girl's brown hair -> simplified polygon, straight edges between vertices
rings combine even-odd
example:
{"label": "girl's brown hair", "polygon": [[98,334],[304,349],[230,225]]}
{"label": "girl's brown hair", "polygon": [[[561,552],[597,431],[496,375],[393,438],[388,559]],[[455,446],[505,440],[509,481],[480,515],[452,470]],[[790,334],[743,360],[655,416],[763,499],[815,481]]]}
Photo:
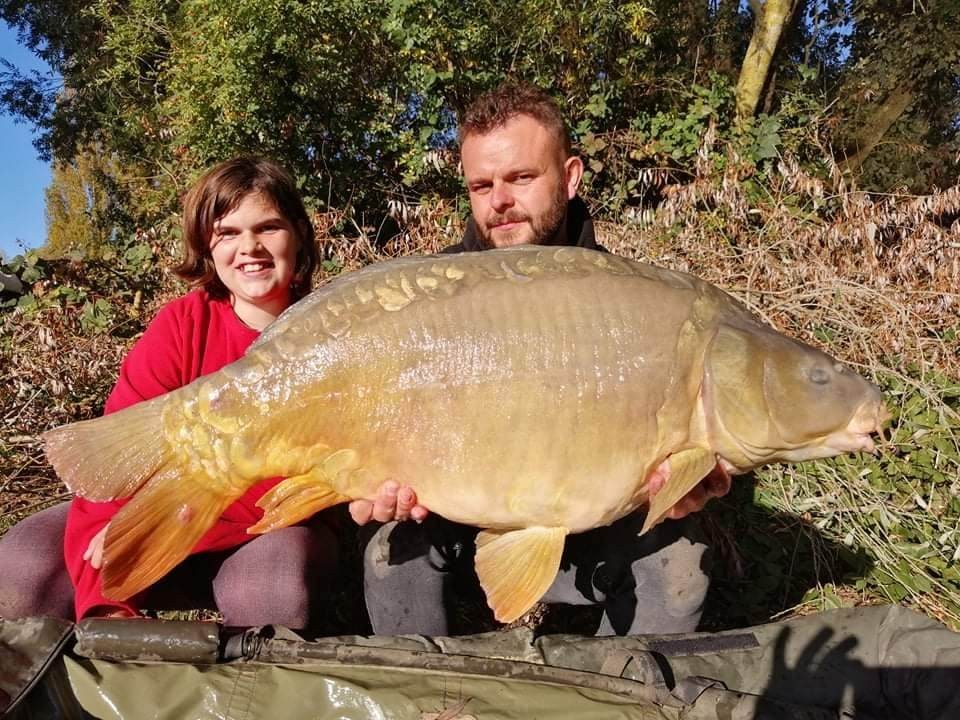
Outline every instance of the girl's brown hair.
{"label": "girl's brown hair", "polygon": [[173,271],[193,287],[202,286],[214,297],[223,298],[230,294],[217,275],[210,250],[210,242],[216,221],[236,208],[245,197],[252,194],[259,194],[268,199],[291,225],[296,236],[297,248],[295,271],[291,292],[293,300],[298,300],[310,291],[314,271],[318,262],[318,252],[313,228],[293,178],[283,167],[268,159],[256,157],[240,157],[219,164],[210,169],[192,186],[183,201],[182,230],[184,259]]}

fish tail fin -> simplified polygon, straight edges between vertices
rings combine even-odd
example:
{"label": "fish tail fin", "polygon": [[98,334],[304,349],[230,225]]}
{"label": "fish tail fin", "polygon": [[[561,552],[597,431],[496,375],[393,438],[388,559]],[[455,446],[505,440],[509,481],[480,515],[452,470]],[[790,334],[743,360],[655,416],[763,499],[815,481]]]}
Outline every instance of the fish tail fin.
{"label": "fish tail fin", "polygon": [[182,468],[169,467],[151,479],[112,520],[105,540],[102,579],[102,590],[105,597],[115,600],[124,600],[154,584],[188,556],[207,530],[212,527],[229,505],[241,495],[242,491],[225,493],[222,485],[218,488],[205,477],[187,477]]}
{"label": "fish tail fin", "polygon": [[162,420],[163,402],[147,401],[103,417],[57,427],[43,434],[44,449],[48,460],[67,487],[76,494],[94,501],[107,501],[131,495],[168,462],[169,445],[157,436]]}

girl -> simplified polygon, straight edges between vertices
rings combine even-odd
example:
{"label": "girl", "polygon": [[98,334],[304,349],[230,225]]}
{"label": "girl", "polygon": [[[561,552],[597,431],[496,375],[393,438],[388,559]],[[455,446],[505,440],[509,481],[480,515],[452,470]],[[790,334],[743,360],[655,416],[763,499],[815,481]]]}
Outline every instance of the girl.
{"label": "girl", "polygon": [[[125,358],[118,381],[105,404],[106,414],[171,391],[238,359],[271,321],[309,291],[318,256],[312,228],[292,177],[276,163],[260,158],[237,158],[210,169],[185,197],[182,224],[185,258],[175,271],[196,289],[164,306]],[[194,554],[163,580],[139,596],[120,602],[105,598],[100,591],[100,567],[107,526],[124,501],[97,504],[77,497],[70,506],[63,531],[64,508],[56,507],[27,519],[8,534],[0,548],[0,574],[19,578],[11,592],[0,593],[0,617],[42,613],[63,615],[63,601],[46,598],[49,588],[64,586],[54,567],[16,568],[18,555],[36,557],[36,550],[62,535],[66,569],[74,589],[75,616],[136,616],[141,607],[197,607],[214,602],[228,625],[245,626],[273,623],[304,629],[323,592],[329,591],[337,562],[337,540],[322,514],[307,523],[254,537],[245,531],[263,515],[255,502],[279,481],[279,477],[259,482],[230,507],[194,548]],[[387,482],[373,501],[356,500],[349,509],[356,521],[422,518],[426,513],[410,489]],[[12,600],[18,590],[22,600]]]}
{"label": "girl", "polygon": [[[312,227],[291,177],[276,164],[261,159],[241,158],[213,167],[194,185],[185,198],[182,227],[185,257],[175,272],[197,289],[163,307],[124,360],[117,384],[105,404],[107,414],[176,389],[239,358],[267,324],[308,291],[317,256]],[[303,628],[310,604],[309,589],[333,573],[336,565],[336,542],[330,530],[320,521],[252,541],[246,530],[259,514],[255,502],[278,481],[274,479],[261,482],[230,507],[196,547],[195,552],[220,551],[244,545],[213,568],[191,567],[190,577],[212,577],[213,600],[231,624],[247,625],[269,608],[275,622]],[[133,598],[123,603],[106,599],[100,592],[100,558],[106,525],[123,503],[93,503],[77,498],[68,513],[64,546],[67,568],[75,589],[76,618],[94,615],[133,616],[145,598]],[[188,596],[206,588],[190,586]]]}

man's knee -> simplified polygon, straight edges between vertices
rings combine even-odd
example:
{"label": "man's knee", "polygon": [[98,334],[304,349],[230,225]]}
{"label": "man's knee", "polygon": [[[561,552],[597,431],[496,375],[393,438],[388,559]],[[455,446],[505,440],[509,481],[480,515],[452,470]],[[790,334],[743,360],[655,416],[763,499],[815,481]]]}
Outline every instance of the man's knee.
{"label": "man's knee", "polygon": [[436,548],[432,544],[425,527],[410,522],[391,522],[367,532],[364,550],[364,596],[373,633],[389,635],[417,633],[432,635],[446,635],[448,630],[443,598],[445,569],[445,562]]}
{"label": "man's knee", "polygon": [[708,562],[708,548],[704,543],[682,534],[677,540],[666,547],[652,558],[655,567],[650,574],[656,578],[659,594],[662,599],[664,612],[669,616],[678,620],[688,619],[694,626],[684,631],[693,631],[700,616],[710,583],[707,566]]}
{"label": "man's knee", "polygon": [[361,538],[365,541],[364,552],[364,578],[373,584],[409,575],[414,583],[420,581],[413,578],[424,573],[431,575],[441,572],[445,563],[437,549],[433,547],[424,526],[409,522],[392,521],[371,529]]}
{"label": "man's knee", "polygon": [[610,566],[611,571],[619,568],[626,571],[621,574],[606,572],[601,567],[599,575],[607,581],[600,583],[606,591],[606,613],[599,634],[663,634],[693,632],[698,625],[709,585],[708,565],[709,553],[696,522],[691,518],[680,521],[666,521],[645,535],[636,539],[636,544],[629,554],[630,561],[625,568],[615,557]]}
{"label": "man's knee", "polygon": [[399,522],[393,521],[378,526],[370,525],[363,528],[360,535],[363,546],[363,570],[365,579],[373,580],[382,578],[389,572],[390,558],[390,535]]}
{"label": "man's knee", "polygon": [[709,586],[709,550],[700,532],[698,523],[692,517],[679,521],[668,521],[657,528],[659,535],[650,538],[656,545],[654,550],[635,561],[632,567],[636,590],[638,616],[632,631],[636,630],[643,614],[648,614],[655,624],[652,629],[645,627],[644,632],[678,633],[695,631],[701,615]]}

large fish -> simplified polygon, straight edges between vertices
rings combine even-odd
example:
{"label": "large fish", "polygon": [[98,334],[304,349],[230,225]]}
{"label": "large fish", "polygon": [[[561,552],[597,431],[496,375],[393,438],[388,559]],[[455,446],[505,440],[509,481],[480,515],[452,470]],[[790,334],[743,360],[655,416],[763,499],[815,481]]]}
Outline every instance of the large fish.
{"label": "large fish", "polygon": [[410,258],[386,262],[338,278],[287,310],[238,361],[181,389],[105,417],[57,428],[44,434],[48,459],[71,490],[96,502],[134,495],[113,521],[105,541],[104,595],[124,599],[156,581],[183,559],[225,508],[261,478],[287,477],[260,501],[266,515],[252,533],[288,526],[334,504],[372,496],[383,481],[392,477],[413,486],[421,503],[446,518],[480,527],[475,569],[497,618],[509,622],[539,600],[556,576],[566,535],[605,525],[649,503],[649,482],[657,473],[669,479],[650,505],[646,530],[718,464],[733,475],[776,461],[797,461],[874,448],[870,437],[887,417],[879,390],[826,355],[763,326],[729,295],[691,276],[583,249],[526,247],[471,254]]}

